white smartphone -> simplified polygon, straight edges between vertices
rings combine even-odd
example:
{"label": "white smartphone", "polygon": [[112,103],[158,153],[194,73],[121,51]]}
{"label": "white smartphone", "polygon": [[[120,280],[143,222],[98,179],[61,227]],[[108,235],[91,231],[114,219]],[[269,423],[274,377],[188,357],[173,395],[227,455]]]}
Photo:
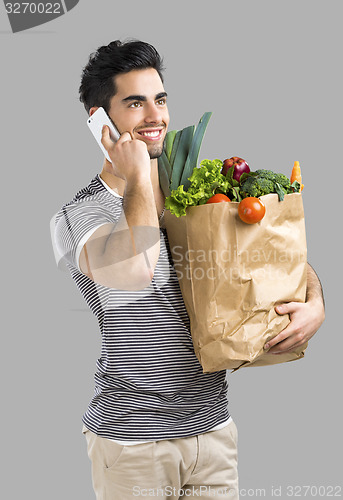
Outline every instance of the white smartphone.
{"label": "white smartphone", "polygon": [[102,129],[104,125],[108,125],[110,131],[110,135],[111,139],[115,142],[120,138],[120,134],[107,114],[103,107],[99,107],[87,120],[88,126],[101,149],[108,161],[111,162],[111,160],[108,153],[104,147],[101,142],[102,133]]}

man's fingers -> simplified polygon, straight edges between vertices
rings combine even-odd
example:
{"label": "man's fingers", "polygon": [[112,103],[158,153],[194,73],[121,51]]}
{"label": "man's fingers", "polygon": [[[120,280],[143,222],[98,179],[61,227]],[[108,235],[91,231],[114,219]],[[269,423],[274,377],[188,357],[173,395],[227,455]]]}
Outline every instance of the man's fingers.
{"label": "man's fingers", "polygon": [[110,137],[110,133],[109,128],[107,125],[104,125],[102,129],[102,134],[101,141],[106,150],[108,151],[111,146],[113,143],[113,142]]}
{"label": "man's fingers", "polygon": [[288,350],[293,348],[293,347],[297,342],[294,336],[285,339],[274,345],[268,350],[268,354],[275,354],[288,351]]}
{"label": "man's fingers", "polygon": [[299,303],[297,302],[287,302],[289,303],[284,303],[280,304],[275,307],[276,312],[280,315],[289,314],[296,312],[299,308]]}
{"label": "man's fingers", "polygon": [[288,353],[293,351],[297,348],[305,344],[307,342],[304,340],[297,341],[297,336],[292,336],[271,348],[268,352],[268,354],[281,354]]}
{"label": "man's fingers", "polygon": [[109,127],[105,124],[102,129],[102,134],[101,141],[107,152],[110,154],[110,150],[113,148],[116,143],[123,143],[132,140],[132,138],[129,132],[124,132],[116,142],[111,138],[110,131]]}
{"label": "man's fingers", "polygon": [[[276,345],[281,348],[285,346],[285,343],[289,348],[292,344],[292,341],[287,340],[288,337],[292,337],[296,332],[294,330],[294,326],[291,321],[281,332],[272,339],[267,342],[264,346],[264,350],[269,350]],[[286,303],[280,304],[275,307],[276,312],[280,315],[292,314],[296,310],[297,304],[292,302]],[[272,350],[268,352],[274,352]]]}
{"label": "man's fingers", "polygon": [[272,339],[268,341],[268,343],[263,347],[266,349],[268,349],[279,343],[283,341],[288,337],[294,333],[292,327],[290,327],[291,323],[288,326]]}
{"label": "man's fingers", "polygon": [[[293,327],[292,323],[289,323],[280,333],[270,340],[264,345],[264,349],[268,350],[269,349],[283,341],[293,334],[294,334]],[[283,303],[275,307],[276,312],[280,315],[284,315],[289,314],[293,311],[293,303]]]}
{"label": "man's fingers", "polygon": [[307,339],[305,335],[303,330],[299,324],[291,321],[284,330],[283,330],[277,335],[273,339],[269,340],[264,346],[264,349],[271,353],[278,351],[284,351],[299,345],[305,343]]}
{"label": "man's fingers", "polygon": [[129,141],[133,140],[132,139],[132,137],[130,133],[128,132],[123,132],[117,142],[119,143],[123,143]]}

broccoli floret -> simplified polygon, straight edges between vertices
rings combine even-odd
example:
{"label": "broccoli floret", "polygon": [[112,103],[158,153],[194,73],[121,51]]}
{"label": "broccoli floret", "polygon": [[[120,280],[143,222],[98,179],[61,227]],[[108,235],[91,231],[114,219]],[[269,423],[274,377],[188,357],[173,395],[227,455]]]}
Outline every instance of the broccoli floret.
{"label": "broccoli floret", "polygon": [[[273,193],[277,193],[280,200],[283,200],[285,194],[288,194],[293,192],[290,181],[286,175],[280,173],[276,173],[270,170],[264,169],[260,169],[255,172],[258,175],[251,177],[247,178],[243,183],[241,187],[242,191],[248,196],[254,196],[258,197],[265,194]],[[258,194],[251,194],[256,193]]]}
{"label": "broccoli floret", "polygon": [[246,179],[241,186],[241,190],[244,194],[246,196],[258,197],[273,192],[275,192],[274,187],[274,182],[266,178],[258,176],[251,176]]}
{"label": "broccoli floret", "polygon": [[256,174],[247,178],[242,182],[241,189],[243,197],[252,196],[257,197],[271,193],[277,193],[280,200],[283,200],[285,194],[288,194],[293,192],[290,181],[284,174],[274,172],[270,170],[260,169],[253,174]]}
{"label": "broccoli floret", "polygon": [[260,170],[256,170],[256,172],[260,178],[261,177],[273,181],[275,180],[275,176],[277,175],[279,175],[274,172],[270,170],[264,169],[258,169]]}
{"label": "broccoli floret", "polygon": [[258,169],[260,170],[255,170],[259,177],[264,178],[272,181],[277,183],[281,186],[287,191],[285,192],[292,192],[291,188],[291,184],[289,178],[285,175],[281,173],[276,173],[270,170],[262,169]]}
{"label": "broccoli floret", "polygon": [[275,182],[276,182],[286,189],[287,193],[289,191],[291,191],[291,184],[289,178],[285,175],[280,173],[275,175]]}

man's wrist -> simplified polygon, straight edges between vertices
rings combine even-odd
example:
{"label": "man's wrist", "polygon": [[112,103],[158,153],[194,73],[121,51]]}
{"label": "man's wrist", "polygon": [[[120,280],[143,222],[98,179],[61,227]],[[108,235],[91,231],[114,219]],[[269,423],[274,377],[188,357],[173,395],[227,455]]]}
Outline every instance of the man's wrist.
{"label": "man's wrist", "polygon": [[147,191],[151,190],[152,192],[152,185],[150,177],[149,177],[142,175],[137,175],[139,176],[131,177],[126,180],[126,184],[124,192],[124,197],[128,192],[137,191]]}

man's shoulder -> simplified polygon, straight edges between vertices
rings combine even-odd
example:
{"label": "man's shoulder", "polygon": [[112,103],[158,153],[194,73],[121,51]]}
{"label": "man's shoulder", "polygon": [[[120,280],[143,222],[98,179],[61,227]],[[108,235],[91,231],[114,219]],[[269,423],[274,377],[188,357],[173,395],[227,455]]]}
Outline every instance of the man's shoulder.
{"label": "man's shoulder", "polygon": [[99,198],[101,194],[105,194],[106,190],[102,184],[99,180],[99,176],[97,174],[86,186],[78,190],[72,199],[67,203],[64,206],[84,200],[91,197],[95,198]]}
{"label": "man's shoulder", "polygon": [[71,200],[63,204],[63,205],[57,213],[55,221],[57,223],[61,216],[66,215],[66,211],[70,213],[76,210],[78,211],[84,208],[92,206],[108,206],[113,202],[112,197],[106,189],[100,180],[98,173],[86,186],[78,190]]}

